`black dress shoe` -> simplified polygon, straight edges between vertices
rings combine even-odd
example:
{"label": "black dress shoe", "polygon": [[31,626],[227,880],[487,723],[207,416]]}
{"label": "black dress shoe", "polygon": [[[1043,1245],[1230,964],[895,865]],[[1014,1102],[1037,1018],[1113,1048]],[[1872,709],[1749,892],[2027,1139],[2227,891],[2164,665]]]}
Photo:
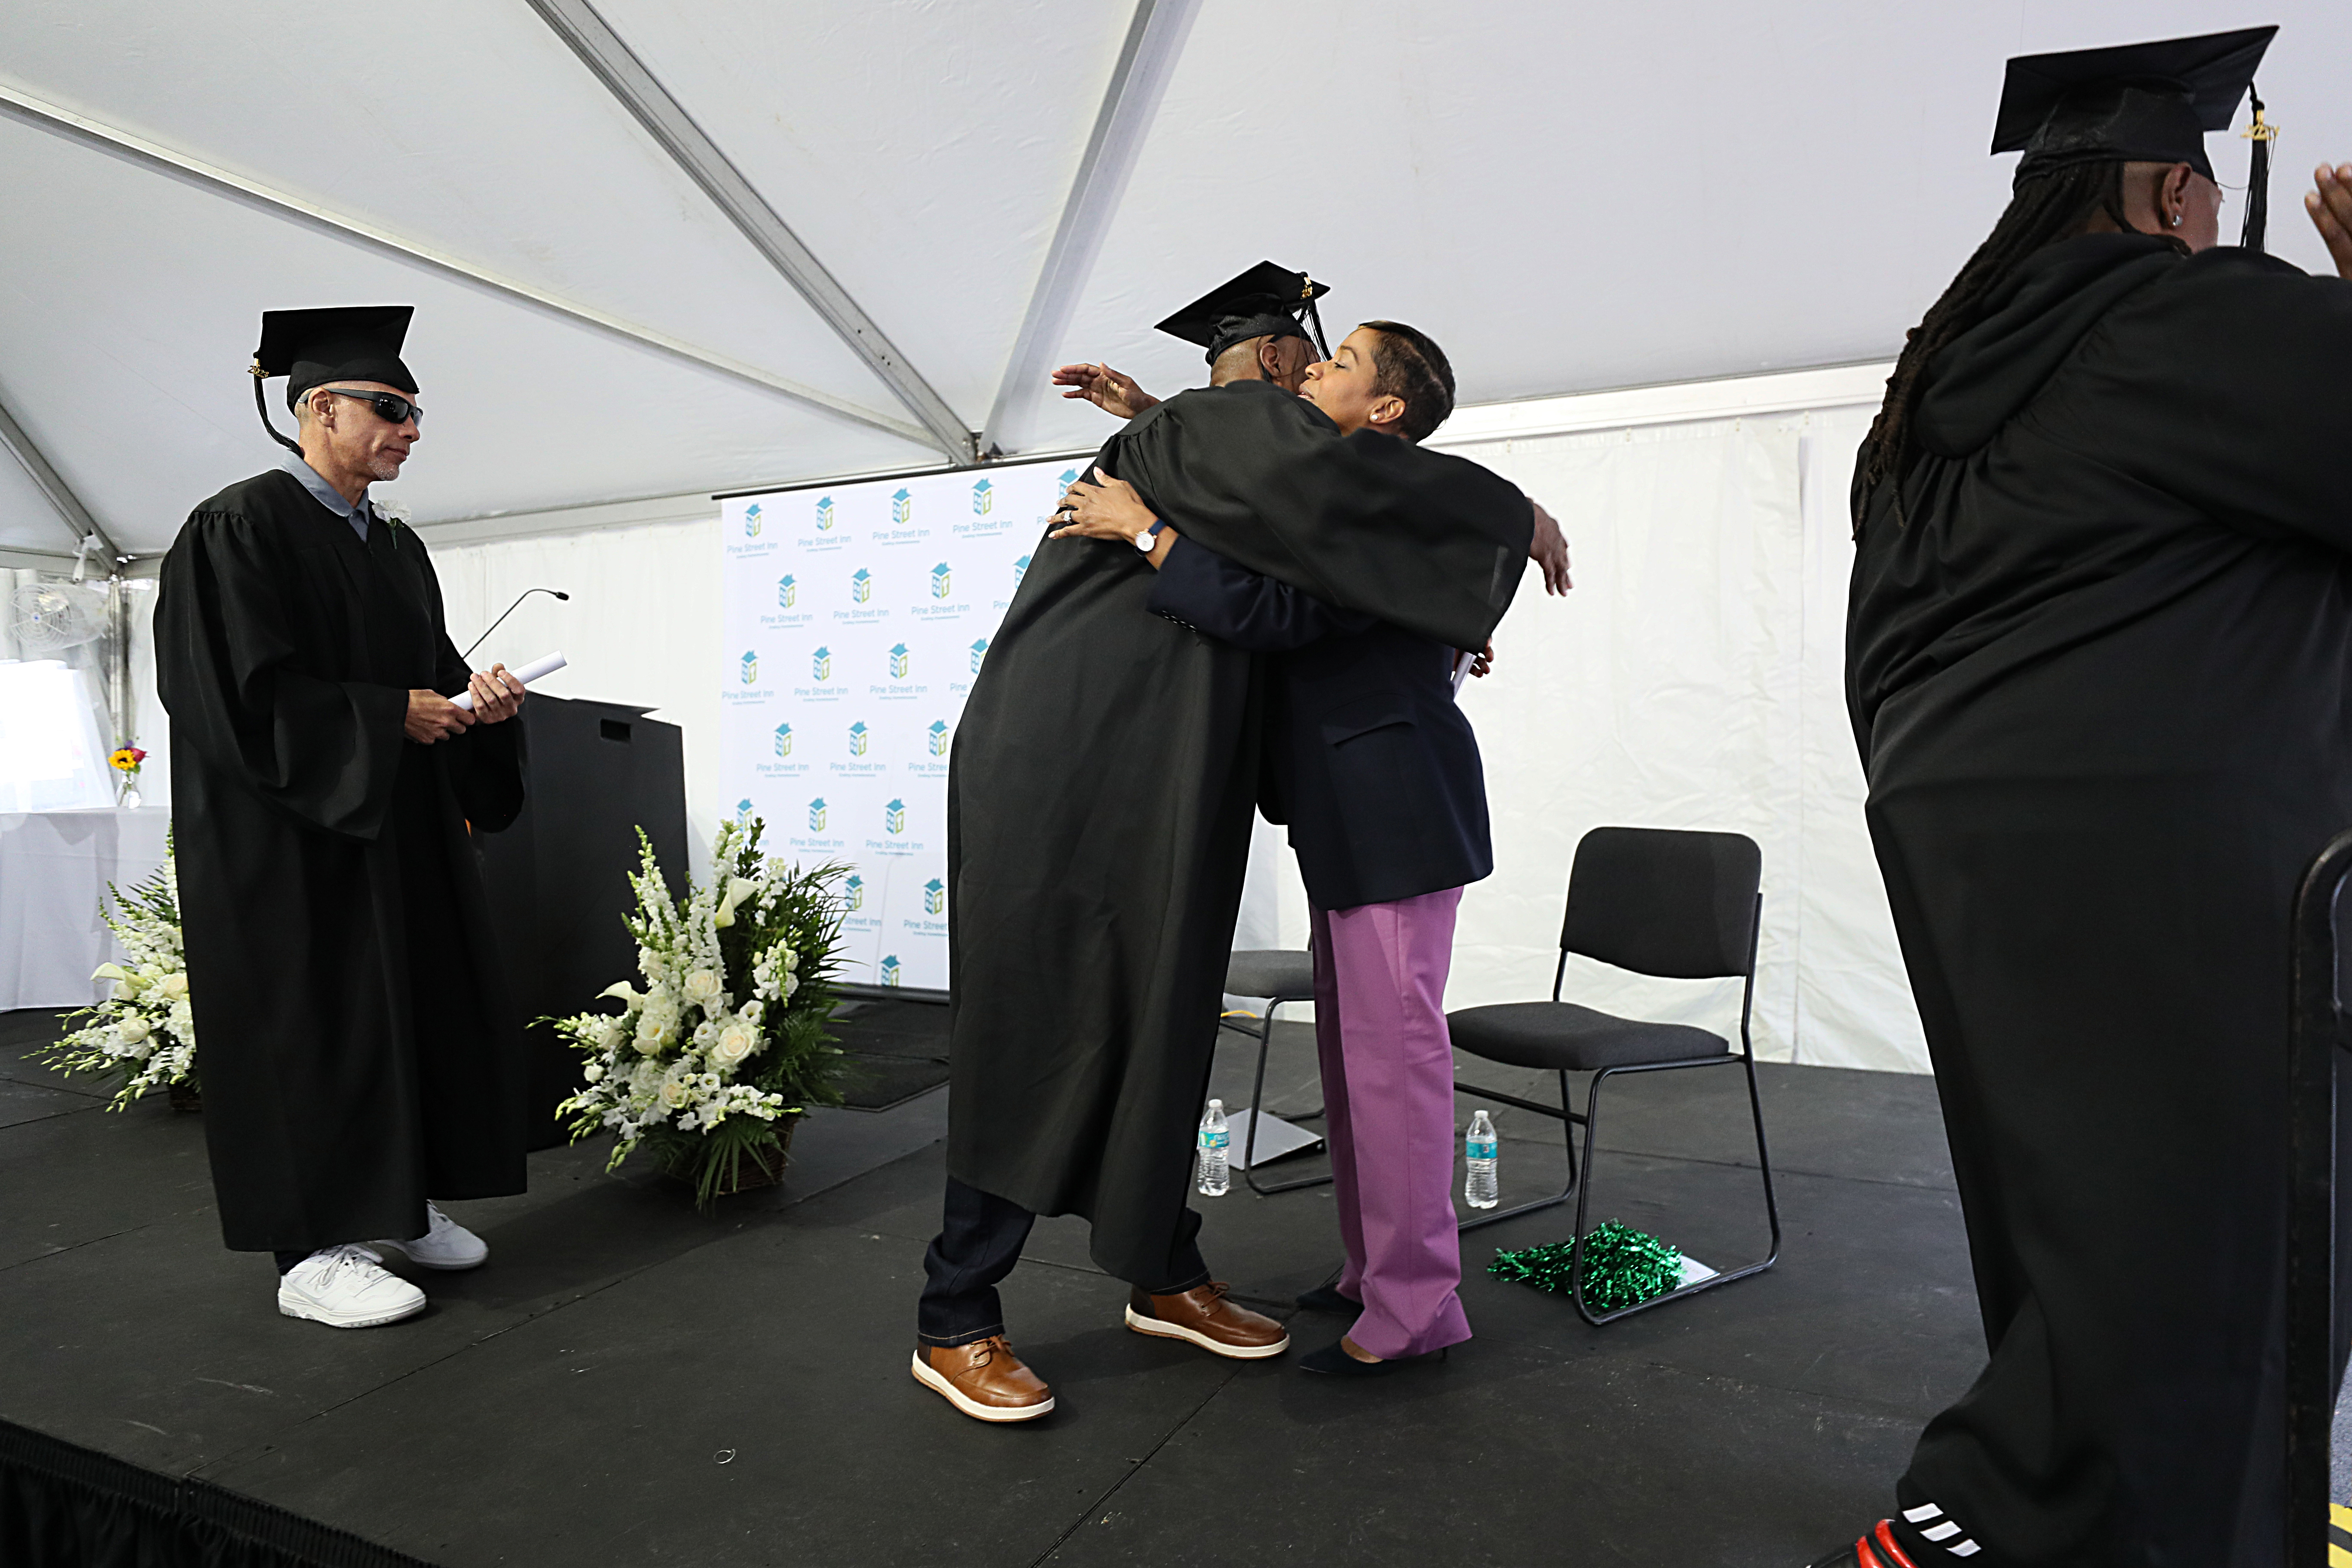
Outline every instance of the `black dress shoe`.
{"label": "black dress shoe", "polygon": [[1360,1300],[1347,1297],[1334,1286],[1326,1284],[1302,1293],[1296,1298],[1296,1305],[1302,1310],[1337,1314],[1360,1312],[1363,1305]]}
{"label": "black dress shoe", "polygon": [[1442,1361],[1446,1358],[1448,1347],[1417,1356],[1365,1362],[1351,1356],[1340,1342],[1334,1342],[1331,1345],[1299,1359],[1297,1364],[1304,1372],[1348,1377],[1366,1377],[1384,1375],[1402,1368]]}

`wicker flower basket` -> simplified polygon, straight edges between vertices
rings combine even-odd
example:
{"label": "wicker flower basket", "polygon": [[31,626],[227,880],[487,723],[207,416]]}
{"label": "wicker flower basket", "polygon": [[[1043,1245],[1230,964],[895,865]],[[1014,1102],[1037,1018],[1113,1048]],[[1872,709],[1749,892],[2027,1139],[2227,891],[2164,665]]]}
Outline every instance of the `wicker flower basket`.
{"label": "wicker flower basket", "polygon": [[[803,1118],[796,1114],[784,1116],[775,1123],[779,1142],[775,1146],[747,1152],[740,1160],[732,1182],[722,1178],[714,1190],[713,1196],[725,1196],[779,1184],[782,1181],[788,1163],[787,1153],[795,1131]],[[690,1166],[672,1166],[664,1173],[673,1179],[693,1185],[699,1173]]]}

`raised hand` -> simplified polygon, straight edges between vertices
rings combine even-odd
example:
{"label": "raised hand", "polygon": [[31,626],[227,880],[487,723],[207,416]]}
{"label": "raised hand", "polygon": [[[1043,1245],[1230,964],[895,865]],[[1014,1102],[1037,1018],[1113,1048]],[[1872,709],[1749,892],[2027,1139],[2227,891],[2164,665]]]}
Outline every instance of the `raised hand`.
{"label": "raised hand", "polygon": [[1066,388],[1062,395],[1066,399],[1086,398],[1118,418],[1131,418],[1161,401],[1145,391],[1131,378],[1106,364],[1080,363],[1059,367],[1053,373],[1052,384]]}
{"label": "raised hand", "polygon": [[2352,279],[2352,163],[2332,167],[2323,164],[2315,170],[2315,190],[2305,196],[2306,209],[2336,264],[2339,276]]}

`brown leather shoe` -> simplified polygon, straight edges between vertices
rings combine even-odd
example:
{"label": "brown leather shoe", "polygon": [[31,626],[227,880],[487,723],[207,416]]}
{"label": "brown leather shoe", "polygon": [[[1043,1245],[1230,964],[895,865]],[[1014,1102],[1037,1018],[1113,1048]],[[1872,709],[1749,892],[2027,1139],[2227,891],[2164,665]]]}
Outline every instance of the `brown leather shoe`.
{"label": "brown leather shoe", "polygon": [[1177,1295],[1153,1295],[1135,1288],[1124,1316],[1128,1327],[1140,1333],[1183,1340],[1223,1357],[1255,1359],[1278,1355],[1289,1346],[1287,1331],[1279,1321],[1236,1305],[1227,1299],[1228,1285],[1213,1281]]}
{"label": "brown leather shoe", "polygon": [[1055,1401],[1048,1387],[1013,1353],[1005,1338],[1001,1334],[950,1348],[919,1343],[912,1360],[913,1376],[962,1413],[978,1420],[1001,1423],[1031,1420],[1053,1410]]}

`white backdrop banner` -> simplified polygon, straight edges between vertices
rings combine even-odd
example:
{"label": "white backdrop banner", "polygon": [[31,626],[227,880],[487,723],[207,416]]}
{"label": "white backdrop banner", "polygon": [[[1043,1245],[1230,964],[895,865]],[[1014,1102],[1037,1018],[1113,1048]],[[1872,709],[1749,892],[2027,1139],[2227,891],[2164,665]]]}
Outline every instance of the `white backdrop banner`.
{"label": "white backdrop banner", "polygon": [[945,802],[950,747],[967,695],[1053,507],[1077,468],[1060,460],[738,497],[720,503],[728,668],[722,683],[722,776],[737,814],[763,818],[768,850],[811,867],[830,859],[851,867],[843,977],[869,984],[942,988],[948,985]]}

